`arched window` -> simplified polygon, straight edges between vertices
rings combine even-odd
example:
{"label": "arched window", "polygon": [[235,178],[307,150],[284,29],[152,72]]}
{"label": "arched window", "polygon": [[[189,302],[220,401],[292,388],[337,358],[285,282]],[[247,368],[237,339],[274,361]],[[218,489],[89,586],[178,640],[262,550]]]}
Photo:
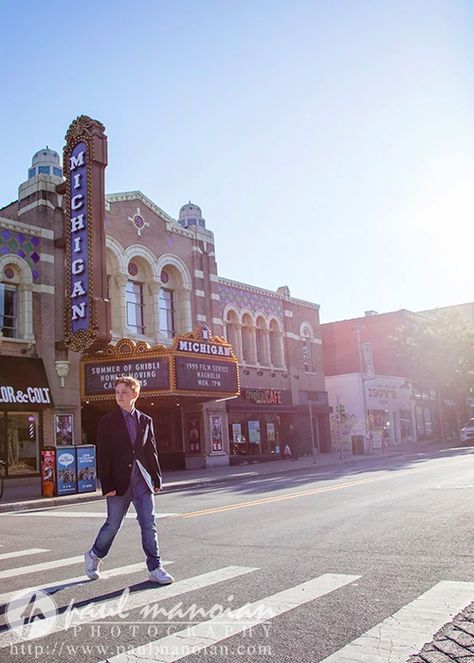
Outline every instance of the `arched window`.
{"label": "arched window", "polygon": [[283,342],[283,336],[281,332],[279,322],[275,319],[271,319],[269,327],[269,340],[271,364],[277,368],[284,368],[285,364]]}
{"label": "arched window", "polygon": [[255,364],[256,360],[255,353],[255,342],[254,329],[252,319],[249,314],[244,314],[242,318],[242,345],[243,361],[247,364]]}
{"label": "arched window", "polygon": [[151,267],[145,259],[140,256],[134,256],[129,262],[127,268],[128,276],[125,288],[126,318],[126,329],[134,334],[152,336],[153,332],[153,310],[152,293],[148,284],[152,283],[152,272]]}
{"label": "arched window", "polygon": [[314,370],[312,351],[312,331],[306,324],[302,329],[302,342],[303,360],[304,368],[305,372],[313,372]]}
{"label": "arched window", "polygon": [[191,295],[190,291],[186,286],[186,281],[187,275],[183,273],[181,265],[175,261],[174,263],[168,262],[163,265],[160,272],[158,298],[158,330],[160,339],[170,339],[177,334],[189,332],[192,328],[191,307]]}
{"label": "arched window", "polygon": [[268,332],[265,319],[261,316],[258,316],[256,323],[256,344],[257,362],[262,366],[268,366],[269,364]]}
{"label": "arched window", "polygon": [[173,289],[161,287],[158,295],[159,309],[159,334],[167,338],[172,338],[175,334],[175,297]]}
{"label": "arched window", "polygon": [[123,301],[121,289],[122,282],[126,285],[128,280],[127,276],[121,274],[121,267],[117,255],[107,246],[106,251],[107,294],[107,297],[110,303],[110,321],[112,334],[121,337],[125,337],[125,320],[120,319],[123,311]]}
{"label": "arched window", "polygon": [[4,338],[16,338],[18,335],[18,286],[14,283],[2,283],[0,285],[0,317],[1,331]]}
{"label": "arched window", "polygon": [[0,328],[3,338],[13,338],[34,341],[33,329],[32,278],[32,272],[26,261],[19,257],[5,254],[0,260]]}
{"label": "arched window", "polygon": [[234,353],[239,361],[241,357],[241,349],[240,326],[237,313],[233,310],[229,310],[226,315],[225,328],[226,340],[232,345]]}
{"label": "arched window", "polygon": [[135,280],[130,279],[127,281],[126,292],[126,301],[127,325],[133,332],[144,335],[145,331],[144,300],[143,283]]}

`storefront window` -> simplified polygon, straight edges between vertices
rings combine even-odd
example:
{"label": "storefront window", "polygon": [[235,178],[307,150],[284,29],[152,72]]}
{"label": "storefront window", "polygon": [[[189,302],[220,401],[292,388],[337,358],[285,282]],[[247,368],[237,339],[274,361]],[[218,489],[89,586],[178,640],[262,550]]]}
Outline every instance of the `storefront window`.
{"label": "storefront window", "polygon": [[260,452],[261,437],[260,422],[259,420],[248,421],[248,433],[249,449],[251,454],[259,454]]}
{"label": "storefront window", "polygon": [[6,422],[7,472],[9,476],[22,474],[37,473],[39,470],[38,466],[39,448],[39,414],[32,412],[11,412],[6,414],[7,424]]}
{"label": "storefront window", "polygon": [[376,430],[382,430],[384,427],[384,422],[385,416],[384,418],[385,410],[368,410],[368,416],[369,430],[373,431]]}
{"label": "storefront window", "polygon": [[428,439],[432,438],[433,434],[433,419],[432,415],[431,408],[427,406],[417,405],[416,408],[416,418],[417,436],[419,440]]}
{"label": "storefront window", "polygon": [[280,453],[280,420],[278,416],[271,414],[267,415],[255,415],[252,420],[247,420],[243,418],[239,420],[235,420],[229,424],[230,448],[231,455],[271,455]]}
{"label": "storefront window", "polygon": [[405,441],[413,439],[413,424],[411,412],[410,410],[400,410],[399,416],[400,418],[400,432],[401,440]]}

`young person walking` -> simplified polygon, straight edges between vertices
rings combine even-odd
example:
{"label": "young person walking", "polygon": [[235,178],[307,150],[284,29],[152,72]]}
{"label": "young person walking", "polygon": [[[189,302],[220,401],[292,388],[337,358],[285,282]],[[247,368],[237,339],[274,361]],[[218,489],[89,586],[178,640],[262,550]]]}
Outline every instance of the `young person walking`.
{"label": "young person walking", "polygon": [[132,376],[120,376],[115,381],[115,396],[117,408],[100,419],[97,436],[98,462],[98,473],[107,503],[107,518],[100,530],[91,549],[85,553],[85,574],[91,579],[98,579],[100,575],[99,568],[102,560],[108,553],[116,535],[122,524],[131,503],[133,502],[141,531],[142,546],[145,553],[149,580],[164,585],[174,582],[174,578],[165,570],[161,564],[155,518],[154,495],[161,490],[162,479],[153,428],[152,418],[136,409],[135,404],[140,392],[141,383]]}

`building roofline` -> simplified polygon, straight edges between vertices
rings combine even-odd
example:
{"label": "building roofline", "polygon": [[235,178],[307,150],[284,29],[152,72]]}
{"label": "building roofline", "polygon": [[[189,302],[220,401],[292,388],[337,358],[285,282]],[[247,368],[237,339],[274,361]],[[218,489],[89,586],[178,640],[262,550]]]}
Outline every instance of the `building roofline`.
{"label": "building roofline", "polygon": [[407,314],[415,316],[426,317],[431,317],[426,315],[422,312],[417,312],[407,309],[402,308],[394,311],[385,312],[367,316],[360,316],[353,318],[338,320],[329,322],[321,323],[321,327],[343,323],[347,323],[352,322],[352,323],[365,321],[370,319],[393,315],[396,314]]}
{"label": "building roofline", "polygon": [[421,311],[417,311],[417,313],[422,314],[427,314],[439,312],[449,309],[457,308],[459,307],[474,306],[474,302],[470,302],[461,303],[443,306],[440,306],[428,309],[425,309]]}
{"label": "building roofline", "polygon": [[217,282],[222,285],[226,285],[243,289],[248,291],[262,294],[279,300],[283,302],[287,301],[301,305],[311,309],[319,310],[320,306],[319,304],[298,299],[291,297],[286,297],[274,291],[238,281],[219,276],[217,278]]}
{"label": "building roofline", "polygon": [[166,221],[173,224],[179,225],[176,219],[172,217],[139,190],[131,191],[106,194],[105,198],[108,203],[116,202],[134,200],[139,200],[142,202]]}

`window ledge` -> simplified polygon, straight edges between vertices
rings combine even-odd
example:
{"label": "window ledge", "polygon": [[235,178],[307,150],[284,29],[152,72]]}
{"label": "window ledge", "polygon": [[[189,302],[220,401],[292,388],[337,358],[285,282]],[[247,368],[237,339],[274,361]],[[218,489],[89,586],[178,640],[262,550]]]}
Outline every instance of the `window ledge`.
{"label": "window ledge", "polygon": [[23,344],[28,345],[34,343],[35,343],[35,338],[28,338],[30,339],[15,337],[7,337],[3,336],[2,339],[2,344],[12,343],[17,344]]}

